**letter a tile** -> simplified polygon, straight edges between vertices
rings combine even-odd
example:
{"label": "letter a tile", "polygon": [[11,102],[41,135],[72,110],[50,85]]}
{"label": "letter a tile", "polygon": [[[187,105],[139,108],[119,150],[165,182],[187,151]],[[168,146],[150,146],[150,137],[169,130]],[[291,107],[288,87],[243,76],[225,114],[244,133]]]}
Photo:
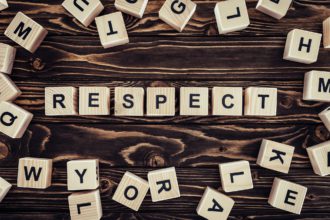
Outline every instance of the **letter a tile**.
{"label": "letter a tile", "polygon": [[311,162],[313,169],[315,173],[321,176],[325,176],[330,175],[330,141],[326,141],[326,142],[307,148],[307,152]]}
{"label": "letter a tile", "polygon": [[320,71],[310,71],[305,74],[304,84],[303,99],[303,100],[314,101],[330,102],[330,72]]}

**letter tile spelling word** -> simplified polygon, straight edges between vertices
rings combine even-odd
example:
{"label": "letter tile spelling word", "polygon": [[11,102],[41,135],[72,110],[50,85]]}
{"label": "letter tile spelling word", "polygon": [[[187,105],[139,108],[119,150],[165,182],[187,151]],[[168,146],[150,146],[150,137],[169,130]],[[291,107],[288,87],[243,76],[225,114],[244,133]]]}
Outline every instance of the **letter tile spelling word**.
{"label": "letter tile spelling word", "polygon": [[292,213],[299,214],[301,213],[302,208],[305,198],[307,192],[307,188],[303,186],[287,181],[277,178],[275,178],[273,184],[272,188],[268,202],[271,205],[276,208],[287,211]]}
{"label": "letter tile spelling word", "polygon": [[241,87],[214,87],[212,91],[212,103],[213,115],[228,116],[241,116],[243,113],[243,88]]}
{"label": "letter tile spelling word", "polygon": [[98,0],[65,0],[62,4],[63,7],[69,12],[80,22],[85,26],[88,27],[91,23],[101,12],[104,8],[103,4]]}
{"label": "letter tile spelling word", "polygon": [[324,48],[330,48],[330,17],[328,18],[327,19],[323,21],[323,44]]}
{"label": "letter tile spelling word", "polygon": [[172,27],[176,30],[180,32],[184,29],[186,25],[189,21],[195,12],[196,8],[196,4],[190,0],[166,0],[159,12],[159,18]]}
{"label": "letter tile spelling word", "polygon": [[313,101],[317,101],[330,102],[330,72],[320,71],[310,71],[305,74],[304,84],[303,99],[304,100]]}
{"label": "letter tile spelling word", "polygon": [[9,45],[2,43],[0,43],[0,72],[2,73],[11,74],[12,72],[13,64],[15,59],[16,53],[16,48],[13,47]]}
{"label": "letter tile spelling word", "polygon": [[209,92],[208,88],[196,87],[181,87],[180,90],[180,115],[194,116],[201,115],[206,116],[208,115],[209,97]]}
{"label": "letter tile spelling word", "polygon": [[310,64],[316,62],[318,57],[322,35],[322,34],[302,30],[298,29],[293,29],[295,30],[290,31],[287,37],[283,59],[287,60],[306,64]]}
{"label": "letter tile spelling word", "polygon": [[138,18],[142,18],[148,2],[148,0],[116,0],[115,3],[115,5],[116,9],[123,12],[136,17]]}
{"label": "letter tile spelling word", "polygon": [[48,33],[48,31],[40,25],[30,18],[28,17],[24,14],[20,12],[18,12],[7,28],[4,34],[9,38],[32,53],[34,53],[40,45]]}
{"label": "letter tile spelling word", "polygon": [[147,90],[147,115],[150,116],[174,116],[175,114],[175,88],[173,87],[148,87]]}
{"label": "letter tile spelling word", "polygon": [[0,177],[0,204],[5,197],[11,188],[13,186],[4,179]]}
{"label": "letter tile spelling word", "polygon": [[98,17],[95,19],[101,43],[104,48],[108,48],[125,44],[129,43],[129,40],[122,13],[120,12],[116,12],[110,14]]}
{"label": "letter tile spelling word", "polygon": [[259,0],[257,5],[256,8],[258,10],[268,15],[277,19],[279,19],[283,18],[286,14],[292,2],[292,0]]}
{"label": "letter tile spelling word", "polygon": [[226,1],[222,1],[217,3],[214,10],[215,15],[217,23],[219,33],[221,34],[225,34],[231,32],[242,30],[248,27],[250,23],[249,17],[245,0],[228,0]]}
{"label": "letter tile spelling word", "polygon": [[75,160],[67,162],[67,182],[68,190],[91,190],[95,189],[99,187],[99,160],[95,159],[91,159],[87,160]]}
{"label": "letter tile spelling word", "polygon": [[329,132],[330,130],[330,107],[327,108],[323,111],[320,113],[319,112],[319,116],[325,126],[328,130]]}
{"label": "letter tile spelling word", "polygon": [[263,138],[262,142],[258,157],[257,164],[261,166],[262,167],[284,173],[289,173],[289,171],[294,152],[295,148],[291,146],[284,144],[264,139]]}
{"label": "letter tile spelling word", "polygon": [[150,171],[148,174],[148,178],[149,184],[152,200],[154,202],[162,201],[177,198],[181,197],[180,196],[180,192],[177,178],[176,171],[174,167],[170,167],[172,168],[167,168],[158,170]]}
{"label": "letter tile spelling word", "polygon": [[20,90],[15,84],[8,76],[1,73],[0,74],[0,102],[3,101],[10,101],[14,100],[19,96],[21,95],[21,91]]}
{"label": "letter tile spelling word", "polygon": [[144,114],[144,89],[140,87],[116,87],[115,90],[115,115],[118,116],[143,116]]}
{"label": "letter tile spelling word", "polygon": [[14,104],[8,102],[2,101],[4,102],[0,102],[0,132],[1,132],[7,135],[12,138],[21,138],[25,132],[31,121],[33,117],[34,116],[30,113]]}
{"label": "letter tile spelling word", "polygon": [[326,176],[330,174],[330,141],[328,141],[323,143],[307,148],[307,152],[311,162],[313,169],[315,173],[321,176]]}
{"label": "letter tile spelling word", "polygon": [[0,11],[1,11],[8,8],[8,5],[7,0],[0,0]]}
{"label": "letter tile spelling word", "polygon": [[70,214],[71,220],[97,220],[101,219],[103,214],[101,201],[100,194],[99,190],[95,190],[90,192],[75,193],[71,194],[68,198]]}
{"label": "letter tile spelling word", "polygon": [[48,116],[74,115],[77,115],[77,89],[73,87],[46,87],[45,90],[45,114]]}
{"label": "letter tile spelling word", "polygon": [[234,205],[234,200],[227,196],[209,187],[207,187],[204,193],[202,198],[199,203],[197,210],[198,215],[203,217],[209,220],[217,220],[221,219],[224,220],[228,218],[231,211]]}
{"label": "letter tile spelling word", "polygon": [[52,161],[51,159],[47,159],[37,158],[25,157],[27,158],[23,158],[19,159],[18,173],[17,182],[17,186],[20,187],[25,188],[44,189],[48,188],[51,184],[52,176]]}
{"label": "letter tile spelling word", "polygon": [[246,117],[247,116],[276,116],[277,112],[277,89],[275,88],[268,88],[254,87],[250,87],[245,90],[245,104],[244,108]]}
{"label": "letter tile spelling word", "polygon": [[253,184],[251,172],[249,162],[247,161],[237,161],[235,162],[223,163],[219,165],[222,186],[225,192],[232,192],[245,190],[253,188]]}
{"label": "letter tile spelling word", "polygon": [[82,115],[110,115],[110,89],[107,87],[80,87],[79,90],[79,114]]}
{"label": "letter tile spelling word", "polygon": [[126,172],[123,177],[119,184],[115,193],[112,199],[117,202],[133,210],[138,211],[149,189],[149,187],[148,182],[141,178],[129,172]]}

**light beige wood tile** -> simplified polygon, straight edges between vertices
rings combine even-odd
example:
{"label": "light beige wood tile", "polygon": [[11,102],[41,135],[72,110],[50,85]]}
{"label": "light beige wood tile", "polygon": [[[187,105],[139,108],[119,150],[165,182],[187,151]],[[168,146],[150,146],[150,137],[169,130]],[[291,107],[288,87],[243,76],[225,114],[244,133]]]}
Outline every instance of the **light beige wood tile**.
{"label": "light beige wood tile", "polygon": [[0,0],[0,11],[1,11],[8,8],[9,7],[7,1],[8,0]]}
{"label": "light beige wood tile", "polygon": [[243,88],[241,87],[214,87],[212,90],[212,113],[213,115],[222,116],[239,116],[243,115]]}
{"label": "light beige wood tile", "polygon": [[330,48],[330,17],[328,18],[327,19],[323,21],[323,44],[324,48]]}
{"label": "light beige wood tile", "polygon": [[148,87],[147,90],[147,116],[174,116],[175,114],[175,88],[173,87]]}
{"label": "light beige wood tile", "polygon": [[180,90],[180,115],[191,116],[196,116],[201,115],[205,116],[208,115],[209,111],[208,106],[209,108],[209,92],[208,88],[200,87],[181,87]]}
{"label": "light beige wood tile", "polygon": [[3,101],[10,101],[14,100],[19,96],[21,95],[21,91],[20,90],[15,84],[7,75],[0,73],[0,102]]}
{"label": "light beige wood tile", "polygon": [[110,115],[110,89],[107,87],[79,87],[79,114],[82,115]]}
{"label": "light beige wood tile", "polygon": [[12,72],[13,65],[15,60],[16,52],[16,48],[13,47],[9,45],[2,43],[0,43],[0,72],[2,73],[11,74]]}
{"label": "light beige wood tile", "polygon": [[330,130],[330,107],[327,108],[320,113],[319,112],[319,116],[325,126],[328,130],[329,132]]}
{"label": "light beige wood tile", "polygon": [[9,191],[11,189],[12,185],[4,179],[0,177],[0,204],[5,197]]}
{"label": "light beige wood tile", "polygon": [[142,18],[145,10],[148,3],[148,0],[116,0],[115,3],[115,5],[116,9],[130,15],[134,16],[138,18]]}
{"label": "light beige wood tile", "polygon": [[307,152],[312,165],[313,169],[315,173],[321,176],[325,176],[330,175],[330,141],[327,141],[320,144],[307,148]]}
{"label": "light beige wood tile", "polygon": [[115,90],[115,115],[118,116],[143,116],[144,114],[144,88],[138,87],[116,87]]}
{"label": "light beige wood tile", "polygon": [[289,8],[292,3],[292,0],[259,0],[257,5],[256,8],[258,10],[268,15],[277,19],[280,19],[284,17],[287,13]]}
{"label": "light beige wood tile", "polygon": [[330,102],[330,72],[320,71],[310,71],[305,74],[304,85],[303,96],[303,100],[314,101]]}
{"label": "light beige wood tile", "polygon": [[277,112],[277,89],[275,88],[268,88],[254,87],[250,87],[245,90],[245,99],[244,114],[247,116],[276,116]]}
{"label": "light beige wood tile", "polygon": [[45,114],[48,116],[56,116],[73,115],[77,115],[77,89],[73,87],[46,87],[45,90]]}

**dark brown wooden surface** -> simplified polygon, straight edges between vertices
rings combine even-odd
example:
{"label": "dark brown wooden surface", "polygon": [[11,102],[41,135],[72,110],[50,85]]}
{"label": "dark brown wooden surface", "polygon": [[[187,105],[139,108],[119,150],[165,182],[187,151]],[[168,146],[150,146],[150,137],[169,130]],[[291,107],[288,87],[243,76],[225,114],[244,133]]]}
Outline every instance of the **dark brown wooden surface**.
{"label": "dark brown wooden surface", "polygon": [[[311,69],[330,71],[329,51],[322,48],[317,63],[305,65],[282,60],[283,49],[287,32],[294,28],[321,32],[322,21],[330,15],[330,0],[295,0],[286,17],[279,22],[255,10],[256,0],[247,0],[251,24],[246,30],[218,37],[213,10],[216,0],[195,1],[198,5],[196,13],[183,32],[178,33],[158,19],[158,11],[165,0],[150,0],[145,15],[141,20],[124,15],[130,38],[130,44],[106,50],[101,47],[94,22],[89,28],[84,27],[61,7],[62,0],[47,0],[13,1],[9,0],[10,8],[0,13],[0,33],[4,31],[15,14],[21,10],[49,30],[49,36],[34,55],[19,47],[12,77],[24,93],[15,102],[34,114],[35,118],[22,139],[16,140],[0,135],[0,175],[14,185],[12,190],[0,205],[0,219],[8,220],[25,219],[69,219],[67,197],[70,193],[66,189],[66,162],[71,159],[86,158],[99,158],[101,162],[101,185],[104,219],[142,220],[189,219],[200,219],[196,214],[195,210],[205,187],[210,186],[221,190],[218,163],[244,159],[250,161],[256,189],[228,194],[237,201],[229,219],[330,219],[330,177],[319,177],[313,173],[306,151],[306,147],[328,140],[330,135],[320,121],[317,114],[329,104],[302,101],[303,75]],[[177,88],[184,86],[205,86],[210,88],[214,86],[259,86],[279,88],[278,117],[183,117],[179,116],[162,118],[132,117],[44,117],[44,88],[48,86],[61,86],[65,85],[80,86],[108,85],[112,89],[117,86],[173,86]],[[152,204],[149,193],[139,212],[134,212],[110,200],[121,177],[127,169],[145,178],[148,170],[176,165],[182,198]],[[54,158],[53,184],[48,190],[36,190],[16,188],[16,180],[18,159],[26,156]],[[274,177],[280,177],[305,185],[309,188],[303,211],[299,217],[273,208],[266,203]],[[260,168],[255,164],[260,144],[263,137],[295,146],[296,150],[289,176]],[[106,8],[103,14],[115,11],[113,0],[102,0]],[[2,35],[0,41],[16,45]]]}

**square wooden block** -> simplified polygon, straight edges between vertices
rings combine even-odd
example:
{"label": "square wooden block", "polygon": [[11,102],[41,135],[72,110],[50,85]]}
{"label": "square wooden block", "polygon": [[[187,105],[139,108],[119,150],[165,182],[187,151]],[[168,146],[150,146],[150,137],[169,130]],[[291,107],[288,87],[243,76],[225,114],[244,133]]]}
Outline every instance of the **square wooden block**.
{"label": "square wooden block", "polygon": [[115,115],[118,116],[143,116],[144,114],[144,88],[140,87],[116,87],[115,90]]}
{"label": "square wooden block", "polygon": [[77,115],[77,89],[73,87],[46,87],[45,90],[45,114],[48,116],[56,116],[73,115]]}
{"label": "square wooden block", "polygon": [[325,176],[330,175],[330,141],[327,141],[320,144],[307,148],[307,152],[312,165],[313,169],[315,173],[321,176]]}
{"label": "square wooden block", "polygon": [[174,116],[175,114],[175,88],[173,87],[148,87],[147,90],[147,116]]}
{"label": "square wooden block", "polygon": [[234,205],[234,200],[227,196],[221,193],[216,190],[209,187],[207,187],[201,199],[197,208],[197,211],[198,215],[203,217],[209,220],[212,220],[227,219]]}
{"label": "square wooden block", "polygon": [[257,5],[256,8],[258,10],[268,15],[277,19],[280,19],[284,17],[287,13],[288,9],[289,9],[292,2],[292,0],[259,0]]}
{"label": "square wooden block", "polygon": [[315,62],[317,61],[319,52],[322,35],[322,34],[317,33],[298,29],[293,29],[295,30],[290,31],[287,37],[283,58],[283,59],[287,60],[306,64],[310,64]]}
{"label": "square wooden block", "polygon": [[75,193],[71,194],[68,198],[69,207],[71,220],[99,220],[101,219],[103,214],[102,209],[101,199],[99,190],[93,190],[95,191],[87,192]]}
{"label": "square wooden block", "polygon": [[1,11],[8,8],[8,5],[7,0],[0,0],[0,11]]}
{"label": "square wooden block", "polygon": [[307,192],[307,188],[303,186],[287,181],[277,178],[275,178],[274,181],[268,202],[271,205],[276,208],[290,212],[296,214],[300,214],[302,209],[305,198]]}
{"label": "square wooden block", "polygon": [[135,211],[138,211],[149,189],[149,186],[147,181],[129,172],[126,172],[122,178],[112,199],[117,202]]}
{"label": "square wooden block", "polygon": [[107,87],[80,87],[79,90],[79,114],[82,115],[110,115],[110,89]]}
{"label": "square wooden block", "polygon": [[263,138],[262,142],[257,161],[257,164],[261,166],[262,167],[280,172],[285,173],[289,173],[289,171],[293,156],[295,148],[291,146],[284,144],[264,139]]}
{"label": "square wooden block", "polygon": [[12,72],[13,65],[15,60],[16,52],[16,48],[13,47],[9,45],[2,43],[0,43],[0,72],[2,73],[11,74]]}
{"label": "square wooden block", "polygon": [[323,21],[323,44],[324,48],[330,48],[330,17],[328,18],[327,19]]}
{"label": "square wooden block", "polygon": [[48,31],[36,22],[21,12],[18,12],[7,28],[4,34],[9,38],[24,48],[32,53],[34,53],[38,48],[48,33]]}
{"label": "square wooden block", "polygon": [[95,19],[101,43],[104,48],[108,48],[117,46],[129,43],[129,40],[125,24],[122,13],[120,12],[117,12],[98,17]]}
{"label": "square wooden block", "polygon": [[11,103],[4,101],[0,103],[0,132],[1,132],[7,135],[12,138],[21,138],[25,132],[31,121],[33,117],[33,115],[25,110],[12,103]]}
{"label": "square wooden block", "polygon": [[180,32],[183,30],[195,12],[197,6],[193,1],[189,0],[179,0],[181,1],[175,0],[166,0],[164,4],[161,8],[159,12],[159,18],[172,27],[176,30]]}
{"label": "square wooden block", "polygon": [[148,174],[148,179],[151,195],[152,201],[155,202],[178,198],[180,197],[180,192],[175,167],[170,167],[172,168],[167,168],[158,170],[150,171]]}
{"label": "square wooden block", "polygon": [[115,3],[115,5],[116,9],[130,15],[134,16],[138,18],[142,18],[145,10],[148,3],[148,0],[116,0]]}
{"label": "square wooden block", "polygon": [[4,179],[0,177],[0,204],[5,197],[9,191],[11,189],[12,185]]}
{"label": "square wooden block", "polygon": [[254,87],[250,87],[245,90],[245,99],[244,114],[247,116],[276,116],[277,112],[277,89],[275,88],[268,88]]}
{"label": "square wooden block", "polygon": [[330,102],[330,72],[320,71],[310,71],[305,74],[304,85],[303,96],[303,100],[314,101]]}
{"label": "square wooden block", "polygon": [[239,116],[243,115],[243,88],[241,87],[214,87],[212,90],[212,106],[213,112],[212,110],[213,115],[222,116]]}
{"label": "square wooden block", "polygon": [[242,30],[248,27],[250,23],[250,21],[249,17],[245,0],[228,0],[226,1],[222,1],[217,3],[214,10],[215,15],[217,23],[219,33],[224,34],[236,31]]}
{"label": "square wooden block", "polygon": [[327,108],[323,111],[320,113],[319,112],[319,116],[325,126],[328,130],[329,132],[330,130],[330,107]]}
{"label": "square wooden block", "polygon": [[51,185],[52,175],[52,159],[34,158],[30,157],[27,157],[19,159],[18,173],[17,180],[17,186],[23,188],[45,189],[49,187]]}
{"label": "square wooden block", "polygon": [[209,111],[208,106],[209,108],[209,90],[208,88],[200,87],[181,87],[180,90],[180,115],[191,116],[196,116],[200,115],[204,116],[208,115]]}
{"label": "square wooden block", "polygon": [[83,0],[79,1],[69,0],[65,0],[62,4],[63,7],[69,12],[80,22],[85,26],[88,27],[97,16],[101,13],[104,8],[100,0],[87,0],[89,1]]}
{"label": "square wooden block", "polygon": [[89,159],[87,160],[75,160],[67,162],[67,184],[68,190],[72,191],[73,190],[93,190],[99,187],[99,160],[97,159]]}
{"label": "square wooden block", "polygon": [[249,162],[247,161],[235,161],[237,162],[232,162],[219,164],[219,168],[220,172],[222,187],[223,188],[225,192],[233,192],[251,189],[253,188],[253,184],[251,172]]}
{"label": "square wooden block", "polygon": [[8,76],[1,73],[0,74],[0,102],[3,101],[10,101],[14,100],[19,96],[21,95],[21,91],[20,90],[15,84]]}

